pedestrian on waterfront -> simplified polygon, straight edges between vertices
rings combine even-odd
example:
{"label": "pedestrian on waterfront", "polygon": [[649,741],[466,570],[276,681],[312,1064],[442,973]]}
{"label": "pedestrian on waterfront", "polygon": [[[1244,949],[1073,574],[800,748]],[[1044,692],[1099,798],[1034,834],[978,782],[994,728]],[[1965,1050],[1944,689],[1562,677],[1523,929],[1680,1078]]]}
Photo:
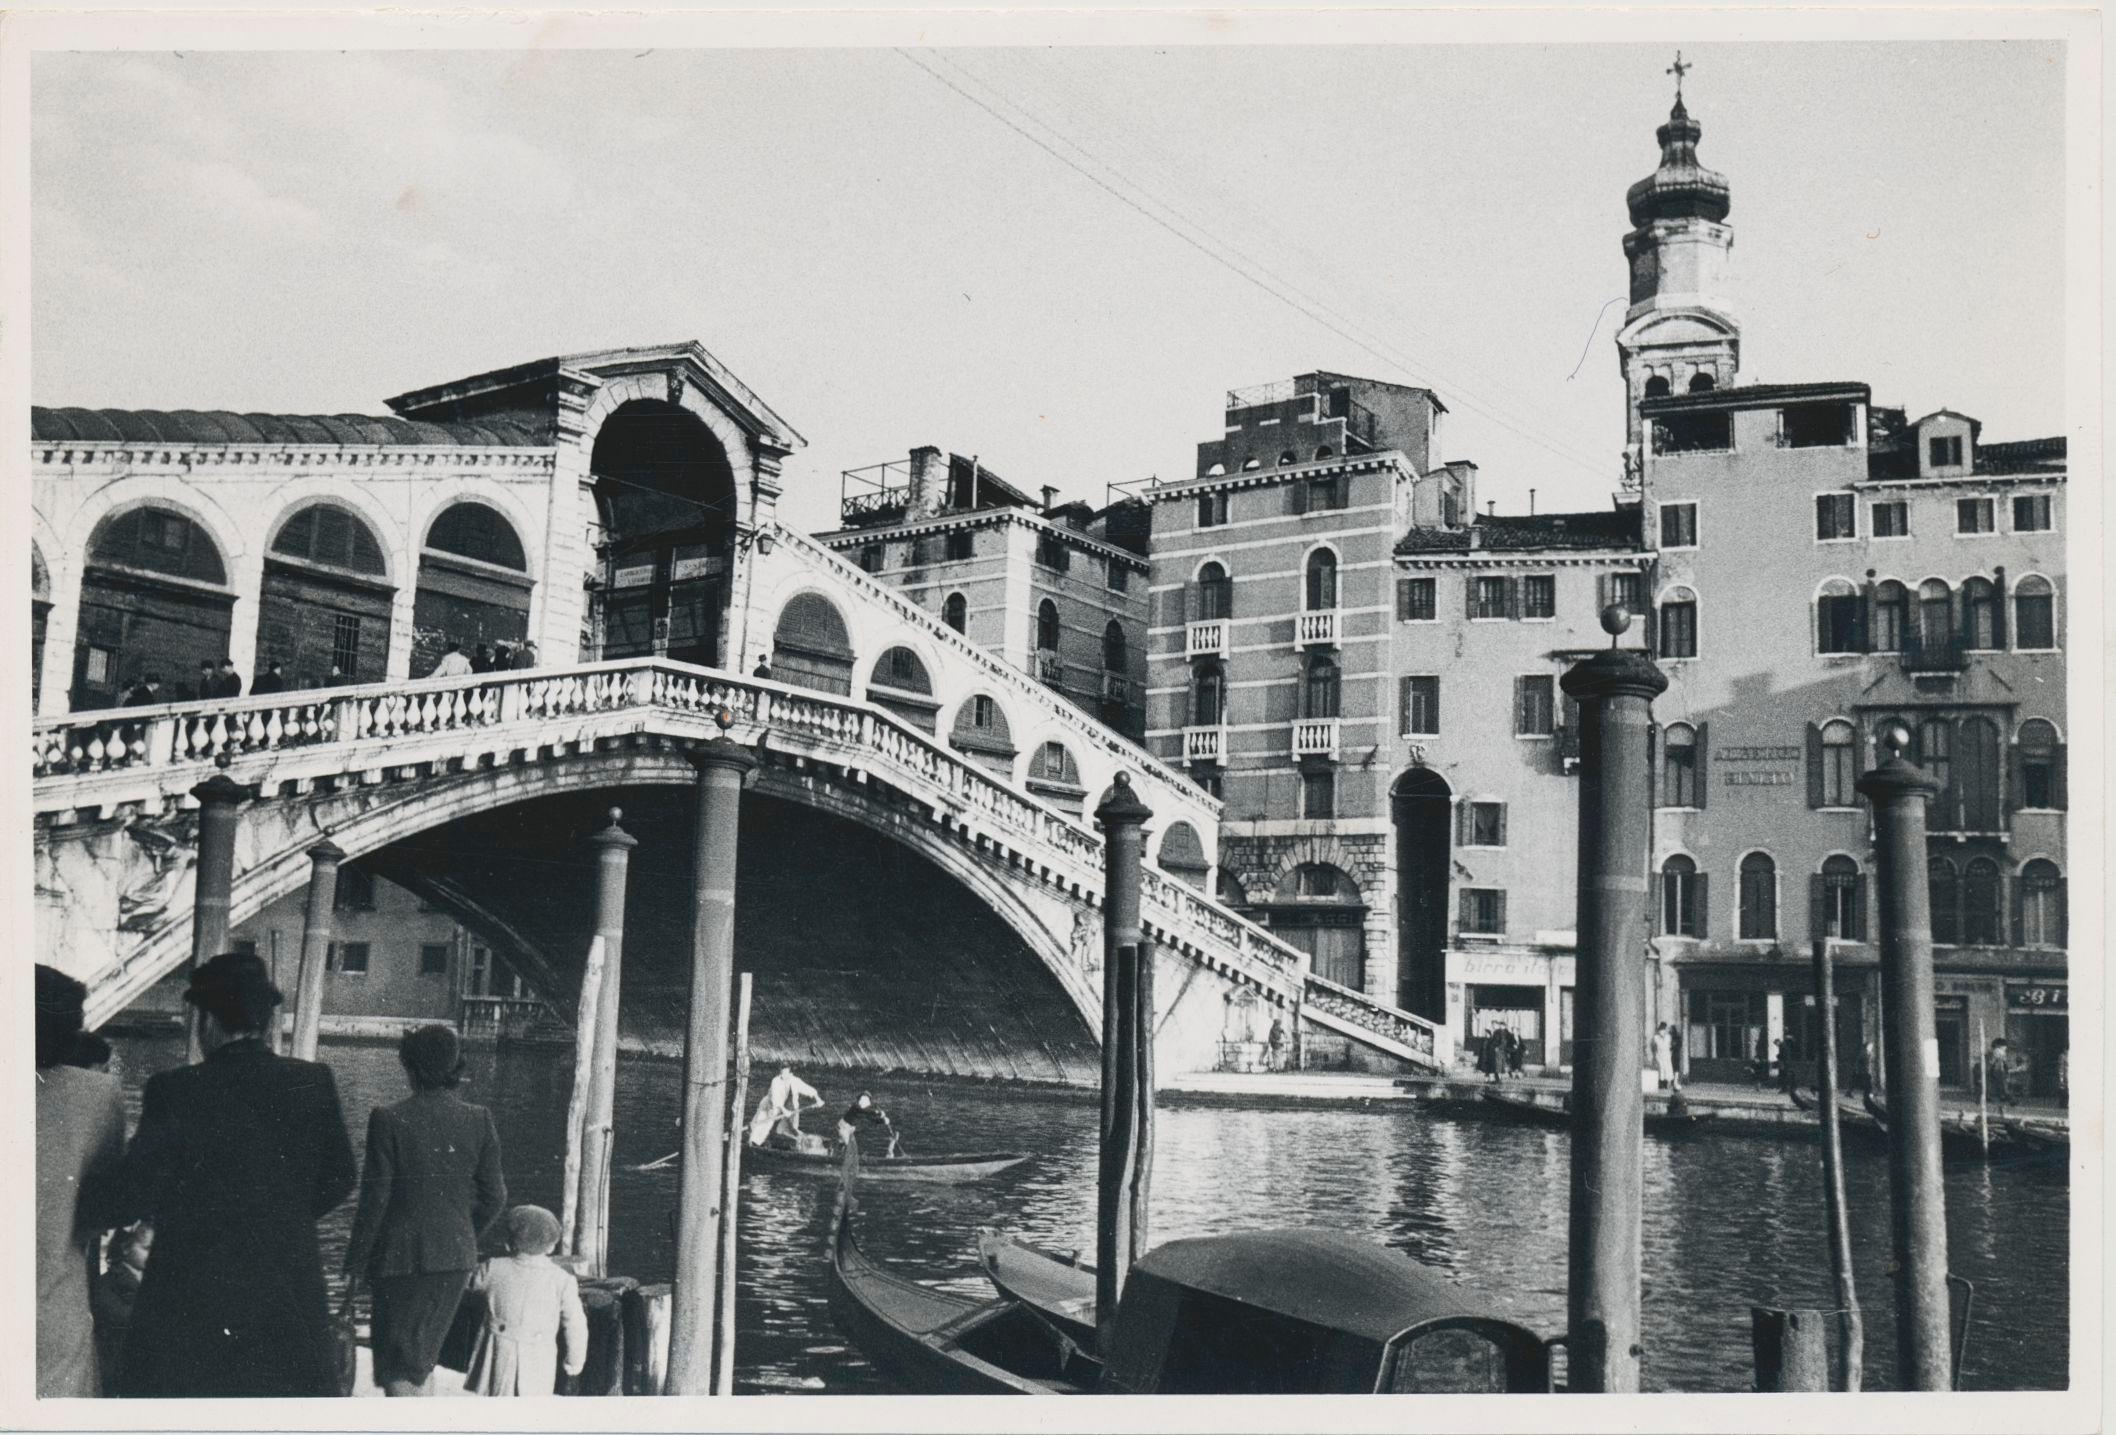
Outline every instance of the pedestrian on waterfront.
{"label": "pedestrian on waterfront", "polygon": [[259,956],[226,952],[193,969],[185,994],[205,1058],[149,1078],[144,1088],[141,1118],[120,1174],[115,1220],[150,1219],[156,1228],[155,1247],[140,1288],[121,1362],[118,1393],[138,1397],[334,1396],[341,1392],[316,1223],[352,1191],[357,1172],[333,1073],[328,1066],[276,1055],[264,1041],[283,999]]}
{"label": "pedestrian on waterfront", "polygon": [[2005,1119],[2005,1107],[2010,1094],[2010,1046],[2006,1038],[1998,1037],[1991,1041],[1984,1074],[1987,1096],[1997,1106],[1999,1119]]}
{"label": "pedestrian on waterfront", "polygon": [[162,679],[158,671],[148,670],[144,675],[142,681],[128,692],[121,705],[128,707],[156,705],[171,700],[162,690]]}
{"label": "pedestrian on waterfront", "polygon": [[436,678],[450,678],[471,675],[472,671],[470,660],[461,651],[458,643],[451,638],[447,644],[441,657],[429,676]]}
{"label": "pedestrian on waterfront", "polygon": [[122,1092],[116,1078],[72,1064],[84,1026],[86,987],[48,965],[35,965],[36,1364],[35,1383],[37,1397],[94,1397],[101,1389],[96,1363],[90,1280],[94,1255],[103,1231],[116,1223],[113,1186],[124,1156],[125,1120]]}
{"label": "pedestrian on waterfront", "polygon": [[1511,1075],[1517,1077],[1523,1075],[1525,1056],[1525,1040],[1508,1030],[1508,1070]]}
{"label": "pedestrian on waterfront", "polygon": [[1267,1036],[1267,1046],[1269,1057],[1269,1069],[1275,1072],[1285,1070],[1285,1029],[1283,1021],[1279,1016],[1274,1015]]}
{"label": "pedestrian on waterfront", "polygon": [[372,1294],[374,1379],[390,1397],[431,1396],[435,1361],[477,1264],[479,1238],[506,1209],[506,1189],[496,1128],[489,1109],[463,1101],[455,1094],[465,1070],[459,1039],[447,1025],[424,1025],[404,1035],[398,1055],[413,1094],[370,1112],[359,1202],[346,1252],[345,1269],[350,1284],[366,1283]]}
{"label": "pedestrian on waterfront", "polygon": [[515,650],[511,665],[513,670],[532,670],[537,664],[536,645],[533,640],[524,640]]}
{"label": "pedestrian on waterfront", "polygon": [[1684,1072],[1683,1059],[1684,1040],[1681,1024],[1677,1022],[1668,1024],[1670,1048],[1670,1061],[1674,1073],[1676,1090],[1680,1090],[1682,1076]]}
{"label": "pedestrian on waterfront", "polygon": [[493,649],[485,643],[480,643],[475,646],[470,659],[472,673],[477,674],[486,674],[494,669]]}
{"label": "pedestrian on waterfront", "polygon": [[469,1393],[491,1396],[554,1394],[561,1357],[566,1375],[578,1375],[584,1367],[588,1341],[588,1327],[575,1276],[550,1258],[560,1236],[558,1219],[546,1208],[522,1204],[505,1213],[507,1254],[479,1265],[469,1287],[485,1297],[486,1316],[476,1338],[465,1387]]}
{"label": "pedestrian on waterfront", "polygon": [[259,675],[252,687],[252,695],[278,694],[286,690],[288,685],[281,662],[276,659],[268,663],[266,671]]}
{"label": "pedestrian on waterfront", "polygon": [[215,689],[214,696],[218,698],[241,697],[244,684],[230,657],[224,656],[219,662],[215,678]]}
{"label": "pedestrian on waterfront", "polygon": [[1786,1039],[1780,1038],[1773,1043],[1774,1063],[1778,1089],[1789,1096],[1795,1089],[1797,1078]]}
{"label": "pedestrian on waterfront", "polygon": [[1669,1023],[1659,1022],[1651,1041],[1652,1056],[1659,1089],[1672,1091],[1680,1088],[1674,1061],[1674,1044]]}
{"label": "pedestrian on waterfront", "polygon": [[888,1131],[890,1136],[888,1153],[893,1155],[898,1138],[888,1115],[874,1103],[869,1092],[862,1091],[838,1122],[837,1133],[843,1149],[842,1179],[845,1190],[850,1191],[860,1169],[861,1156],[859,1132],[862,1127],[877,1128]]}

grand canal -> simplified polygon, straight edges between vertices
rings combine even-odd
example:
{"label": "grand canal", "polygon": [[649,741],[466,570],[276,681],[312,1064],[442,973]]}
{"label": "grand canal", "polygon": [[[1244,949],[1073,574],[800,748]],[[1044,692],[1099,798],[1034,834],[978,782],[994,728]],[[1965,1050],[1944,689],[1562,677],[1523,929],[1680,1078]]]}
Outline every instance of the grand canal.
{"label": "grand canal", "polygon": [[[1161,1111],[1153,1190],[1154,1239],[1245,1227],[1312,1223],[1365,1233],[1443,1269],[1532,1327],[1553,1334],[1563,1327],[1568,1153],[1563,1134],[1401,1110],[1169,1108]],[[1750,1303],[1828,1305],[1816,1145],[1713,1135],[1645,1145],[1645,1381],[1654,1390],[1739,1391],[1750,1386]],[[1096,1107],[1086,1097],[809,1071],[833,1110],[867,1087],[895,1118],[909,1150],[1017,1148],[1039,1153],[1030,1165],[981,1185],[863,1191],[863,1234],[871,1254],[910,1275],[986,1291],[971,1245],[979,1225],[999,1225],[1056,1248],[1094,1248]],[[1963,1386],[1973,1389],[2062,1389],[2068,1377],[2068,1185],[2061,1170],[1949,1168],[1950,1266],[1975,1285]],[[873,1393],[893,1388],[836,1331],[827,1309],[824,1245],[834,1188],[822,1181],[749,1172],[740,1215],[738,1386],[748,1392]],[[675,1149],[681,1068],[667,1061],[629,1060],[620,1070],[611,1262],[618,1273],[666,1281],[672,1268],[677,1172],[633,1169]],[[467,1097],[495,1109],[512,1199],[557,1207],[570,1062],[561,1051],[475,1052]],[[1856,1270],[1868,1324],[1867,1386],[1886,1388],[1893,1367],[1885,1161],[1879,1154],[1851,1153],[1848,1176]],[[358,1147],[369,1107],[404,1093],[392,1045],[327,1043]],[[119,1043],[128,1089],[182,1057],[179,1041],[131,1037]],[[351,1202],[326,1220],[326,1252],[342,1251]]]}

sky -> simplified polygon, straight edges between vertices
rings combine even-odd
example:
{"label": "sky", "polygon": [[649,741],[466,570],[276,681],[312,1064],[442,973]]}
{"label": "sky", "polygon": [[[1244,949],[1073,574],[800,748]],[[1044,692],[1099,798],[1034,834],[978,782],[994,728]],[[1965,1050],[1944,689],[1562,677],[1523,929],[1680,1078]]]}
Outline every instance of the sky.
{"label": "sky", "polygon": [[[1102,502],[1109,483],[1192,474],[1196,442],[1220,436],[1224,391],[1320,368],[1433,387],[1450,409],[1435,459],[1471,458],[1499,512],[1607,507],[1616,484],[1624,418],[1612,336],[1624,309],[1624,189],[1651,171],[1672,91],[1673,44],[929,50],[38,53],[31,72],[32,398],[43,405],[382,413],[389,395],[545,356],[696,338],[809,441],[787,464],[782,515],[811,529],[833,525],[841,470],[899,457],[922,443],[973,455],[1018,486]],[[1684,44],[1702,159],[1732,183],[1732,298],[1744,321],[1742,381],[1864,380],[1882,404],[1969,412],[1992,440],[2063,432],[2063,55],[2055,43]]]}

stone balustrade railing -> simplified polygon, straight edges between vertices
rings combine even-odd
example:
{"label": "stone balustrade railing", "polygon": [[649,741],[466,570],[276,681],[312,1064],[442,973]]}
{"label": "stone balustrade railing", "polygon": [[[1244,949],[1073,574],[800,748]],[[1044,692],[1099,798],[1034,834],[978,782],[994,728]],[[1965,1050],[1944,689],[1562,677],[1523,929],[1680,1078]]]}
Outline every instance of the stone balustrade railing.
{"label": "stone balustrade railing", "polygon": [[1447,1034],[1435,1024],[1308,971],[1305,975],[1304,1012],[1342,1030],[1354,1028],[1380,1038],[1383,1042],[1428,1065],[1443,1069],[1452,1063],[1452,1044]]}
{"label": "stone balustrade railing", "polygon": [[[480,747],[525,747],[637,730],[656,713],[689,718],[693,733],[722,712],[769,747],[867,771],[933,807],[945,821],[1006,844],[1085,894],[1101,891],[1103,854],[1100,835],[874,705],[844,697],[664,660],[636,659],[620,662],[165,705],[51,718],[33,725],[34,806],[40,811],[180,794],[221,764],[280,773],[290,758],[310,777],[425,760],[438,748],[460,754]],[[1313,975],[1306,955],[1165,872],[1148,866],[1142,877],[1142,917],[1149,935],[1287,1002],[1300,1001],[1431,1061],[1437,1045],[1431,1025]]]}

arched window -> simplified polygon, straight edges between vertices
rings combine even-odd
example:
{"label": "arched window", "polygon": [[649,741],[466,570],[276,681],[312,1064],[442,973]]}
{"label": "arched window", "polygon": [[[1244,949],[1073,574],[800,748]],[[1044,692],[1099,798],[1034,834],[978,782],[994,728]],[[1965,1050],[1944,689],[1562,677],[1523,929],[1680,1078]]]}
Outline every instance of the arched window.
{"label": "arched window", "polygon": [[1698,393],[1711,391],[1716,387],[1716,381],[1714,376],[1711,372],[1700,371],[1691,378],[1688,388],[1691,393]]}
{"label": "arched window", "polygon": [[1003,777],[1010,777],[1016,751],[1007,717],[995,700],[985,694],[977,694],[961,704],[954,719],[949,740],[950,745],[961,751],[972,761]]}
{"label": "arched window", "polygon": [[1931,653],[1943,653],[1950,647],[1953,631],[1953,603],[1948,585],[1942,580],[1930,579],[1921,584],[1919,591],[1919,618],[1916,647]]}
{"label": "arched window", "polygon": [[115,565],[178,577],[215,585],[226,585],[225,569],[219,551],[204,529],[172,510],[143,506],[103,521],[90,543],[90,563]]}
{"label": "arched window", "polygon": [[912,649],[900,646],[887,650],[876,663],[871,682],[911,693],[928,694],[932,692],[931,680],[924,663]]}
{"label": "arched window", "polygon": [[1314,457],[1317,461],[1327,460],[1334,457],[1334,451],[1328,444],[1317,448]]}
{"label": "arched window", "polygon": [[1341,684],[1337,663],[1325,656],[1317,656],[1309,661],[1303,686],[1302,717],[1313,720],[1334,719],[1340,716]]}
{"label": "arched window", "polygon": [[304,508],[285,521],[270,547],[274,557],[330,567],[370,576],[383,576],[387,570],[381,549],[368,525],[349,511],[331,504],[317,503]]}
{"label": "arched window", "polygon": [[949,595],[943,603],[943,622],[950,628],[959,633],[965,633],[967,624],[967,604],[965,596],[959,592]]}
{"label": "arched window", "polygon": [[1659,611],[1659,655],[1663,658],[1695,658],[1698,652],[1697,615],[1697,597],[1694,591],[1684,585],[1671,588],[1662,596]]}
{"label": "arched window", "polygon": [[143,506],[105,519],[91,534],[77,612],[71,708],[78,711],[114,706],[151,672],[164,680],[160,701],[169,702],[214,695],[192,677],[204,663],[209,669],[229,655],[233,593],[227,590],[224,560],[206,530],[172,509]]}
{"label": "arched window", "polygon": [[1309,555],[1306,566],[1306,608],[1310,611],[1322,611],[1336,608],[1338,604],[1337,565],[1336,555],[1327,549],[1318,549]]}
{"label": "arched window", "polygon": [[1189,823],[1179,820],[1170,825],[1160,844],[1157,860],[1158,865],[1177,879],[1201,891],[1206,889],[1205,879],[1211,866],[1197,832]]}
{"label": "arched window", "polygon": [[1851,723],[1841,720],[1832,720],[1818,727],[1808,728],[1809,806],[1816,808],[1842,808],[1855,806],[1858,800],[1855,787],[1857,736]]}
{"label": "arched window", "polygon": [[1060,626],[1058,611],[1053,601],[1046,599],[1039,605],[1036,628],[1036,639],[1038,650],[1045,652],[1056,652],[1059,646]]}
{"label": "arched window", "polygon": [[1900,652],[1904,650],[1909,627],[1909,593],[1903,584],[1894,580],[1881,582],[1875,590],[1872,646],[1876,652]]}
{"label": "arched window", "polygon": [[1962,941],[1967,945],[1996,945],[2000,942],[2001,916],[2000,872],[1997,863],[1989,857],[1978,857],[1970,862],[1965,870],[1963,884]]}
{"label": "arched window", "polygon": [[1928,880],[1932,939],[1938,945],[1957,945],[1961,940],[1961,888],[1959,870],[1953,861],[1945,857],[1934,857],[1928,862]]}
{"label": "arched window", "polygon": [[2028,947],[2064,947],[2066,943],[2065,883],[2057,866],[2048,860],[2039,858],[2024,864],[2017,880],[2015,907],[2015,945]]}
{"label": "arched window", "polygon": [[1060,742],[1048,741],[1040,746],[1033,761],[1031,776],[1042,782],[1078,785],[1079,777],[1077,767],[1069,751]]}
{"label": "arched window", "polygon": [[824,692],[850,694],[853,654],[845,622],[834,605],[819,594],[802,592],[788,601],[775,626],[771,664],[773,676],[779,681]]}
{"label": "arched window", "polygon": [[1227,471],[1224,463],[1215,463],[1208,468],[1205,476],[1210,477],[1225,476]]}
{"label": "arched window", "polygon": [[1278,459],[1279,466],[1290,466],[1298,461],[1296,451],[1289,449],[1281,452]]}
{"label": "arched window", "polygon": [[1199,570],[1197,579],[1198,597],[1197,621],[1223,620],[1232,616],[1232,584],[1224,567],[1216,561],[1207,563]]}
{"label": "arched window", "polygon": [[1859,591],[1847,580],[1833,577],[1822,585],[1816,604],[1817,633],[1816,644],[1818,653],[1837,654],[1862,652],[1865,646],[1865,601]]}
{"label": "arched window", "polygon": [[1246,472],[1259,470],[1261,467],[1261,460],[1252,456],[1245,461],[1242,466],[1242,471]]}
{"label": "arched window", "polygon": [[1224,721],[1225,678],[1220,665],[1215,662],[1197,664],[1193,674],[1192,687],[1192,725],[1200,727],[1217,727]]}
{"label": "arched window", "polygon": [[875,664],[869,682],[868,699],[929,734],[936,731],[939,704],[932,696],[932,683],[925,665],[914,650],[898,645],[885,651]]}
{"label": "arched window", "polygon": [[1962,829],[1975,832],[1992,832],[2000,829],[2001,787],[1999,730],[1991,719],[1973,715],[1962,722],[1959,729],[1953,781],[1960,794]]}
{"label": "arched window", "polygon": [[1863,885],[1857,861],[1840,853],[1827,858],[1814,878],[1814,898],[1812,914],[1812,935],[1856,942],[1865,941]]}
{"label": "arched window", "polygon": [[1665,936],[1703,938],[1707,933],[1706,875],[1698,872],[1694,860],[1684,855],[1674,855],[1664,862],[1661,871],[1661,934]]}
{"label": "arched window", "polygon": [[2038,575],[2030,575],[2022,579],[2013,591],[2015,645],[2022,650],[2051,650],[2057,647],[2054,618],[2054,589],[2049,580]]}
{"label": "arched window", "polygon": [[1699,778],[1695,729],[1690,724],[1676,723],[1665,728],[1662,742],[1663,766],[1659,805],[1678,808],[1696,808],[1699,804]]}
{"label": "arched window", "polygon": [[1997,593],[1992,581],[1982,577],[1972,577],[1964,582],[1961,590],[1963,615],[1962,636],[1964,647],[1973,650],[1990,650],[2003,646],[1999,639]]}
{"label": "arched window", "polygon": [[2053,725],[2043,719],[2032,719],[2020,724],[2013,759],[2014,781],[2014,805],[2018,808],[2059,811],[2065,807],[2063,763],[2063,749]]}
{"label": "arched window", "polygon": [[1656,398],[1667,397],[1671,391],[1670,381],[1666,376],[1655,374],[1647,379],[1644,391],[1645,398]]}
{"label": "arched window", "polygon": [[522,572],[528,570],[523,547],[511,524],[498,511],[482,503],[464,501],[453,504],[434,521],[428,532],[426,548]]}
{"label": "arched window", "polygon": [[1118,674],[1126,673],[1128,666],[1128,645],[1121,625],[1113,619],[1105,628],[1102,644],[1103,666],[1105,671]]}
{"label": "arched window", "polygon": [[1740,865],[1739,937],[1744,940],[1775,940],[1778,935],[1776,874],[1774,861],[1766,853],[1754,852],[1743,858]]}

